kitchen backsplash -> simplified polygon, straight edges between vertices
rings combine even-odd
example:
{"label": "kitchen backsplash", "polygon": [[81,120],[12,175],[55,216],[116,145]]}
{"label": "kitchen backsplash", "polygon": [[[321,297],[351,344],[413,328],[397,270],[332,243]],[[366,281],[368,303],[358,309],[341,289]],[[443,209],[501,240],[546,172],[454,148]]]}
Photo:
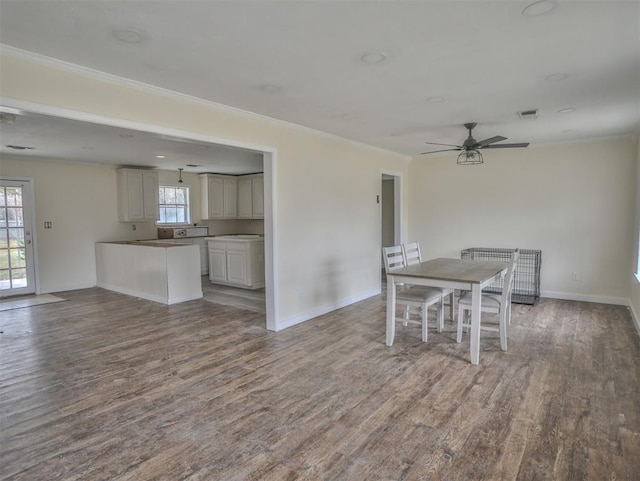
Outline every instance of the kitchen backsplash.
{"label": "kitchen backsplash", "polygon": [[264,234],[264,221],[255,219],[230,219],[228,220],[204,220],[197,224],[199,225],[208,226],[208,231],[209,235],[242,234]]}

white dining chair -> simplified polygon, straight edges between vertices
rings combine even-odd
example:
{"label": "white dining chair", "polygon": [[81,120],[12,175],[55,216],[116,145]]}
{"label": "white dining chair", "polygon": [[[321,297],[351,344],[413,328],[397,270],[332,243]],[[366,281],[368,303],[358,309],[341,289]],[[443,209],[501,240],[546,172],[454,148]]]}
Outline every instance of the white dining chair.
{"label": "white dining chair", "polygon": [[[498,315],[498,327],[483,325],[481,322],[480,330],[499,332],[500,336],[501,349],[507,351],[507,339],[509,336],[509,327],[511,320],[511,296],[513,288],[513,284],[514,274],[519,256],[519,250],[515,249],[512,254],[510,264],[505,277],[501,294],[482,294],[481,312],[494,313]],[[471,293],[467,291],[460,296],[458,303],[457,342],[460,343],[462,339],[463,328],[471,328],[469,319],[472,307],[471,303],[472,299]]]}
{"label": "white dining chair", "polygon": [[[422,257],[419,243],[415,242],[411,243],[402,244],[402,251],[405,263],[408,266],[418,264],[422,262]],[[443,298],[449,298],[449,318],[452,323],[454,320],[454,289],[450,288],[436,288],[441,291]]]}
{"label": "white dining chair", "polygon": [[[396,304],[404,305],[404,317],[394,319],[397,321],[402,321],[404,326],[411,322],[415,322],[410,319],[411,308],[419,308],[421,312],[422,338],[422,342],[427,342],[428,336],[428,308],[435,305],[437,308],[437,331],[441,333],[443,326],[443,321],[444,313],[442,292],[438,289],[422,286],[403,285],[396,288]],[[401,246],[383,247],[383,254],[386,274],[391,273],[406,266]]]}

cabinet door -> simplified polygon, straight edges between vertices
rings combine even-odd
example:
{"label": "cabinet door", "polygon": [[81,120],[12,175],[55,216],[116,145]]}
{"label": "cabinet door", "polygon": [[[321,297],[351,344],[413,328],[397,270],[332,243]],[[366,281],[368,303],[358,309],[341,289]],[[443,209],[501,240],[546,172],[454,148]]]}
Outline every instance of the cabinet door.
{"label": "cabinet door", "polygon": [[248,285],[248,281],[246,272],[247,270],[246,253],[242,251],[227,251],[227,282],[242,285]]}
{"label": "cabinet door", "polygon": [[143,179],[143,175],[142,171],[126,171],[126,199],[123,200],[128,204],[128,220],[135,221],[144,219],[144,202]]}
{"label": "cabinet door", "polygon": [[208,250],[209,258],[209,278],[212,282],[216,281],[227,282],[227,271],[226,250],[210,249]]}
{"label": "cabinet door", "polygon": [[252,187],[253,183],[252,179],[248,178],[238,179],[238,218],[252,218],[253,214],[252,197]]}
{"label": "cabinet door", "polygon": [[142,195],[143,213],[144,219],[151,220],[155,220],[159,219],[159,181],[158,174],[154,172],[143,172],[141,181],[142,187]]}
{"label": "cabinet door", "polygon": [[208,218],[214,219],[215,218],[224,218],[224,182],[222,178],[214,177],[210,177],[208,180],[208,201],[209,213]]}
{"label": "cabinet door", "polygon": [[234,178],[223,178],[223,204],[224,208],[223,217],[226,218],[237,218],[237,180]]}
{"label": "cabinet door", "polygon": [[263,177],[252,179],[252,214],[254,218],[264,218],[264,181]]}

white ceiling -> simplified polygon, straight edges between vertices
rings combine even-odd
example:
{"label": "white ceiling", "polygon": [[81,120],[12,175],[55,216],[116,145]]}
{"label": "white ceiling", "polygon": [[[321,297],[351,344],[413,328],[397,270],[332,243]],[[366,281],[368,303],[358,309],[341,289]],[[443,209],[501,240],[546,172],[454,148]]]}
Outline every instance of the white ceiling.
{"label": "white ceiling", "polygon": [[[637,133],[640,120],[640,3],[636,1],[543,1],[534,6],[555,6],[550,12],[539,16],[522,15],[531,1],[189,1],[84,1],[44,1],[2,0],[0,7],[0,43],[9,46],[323,131],[406,155],[415,155],[430,149],[424,141],[459,144],[466,138],[463,122],[479,122],[473,136],[478,140],[500,134],[513,142],[531,142],[531,146]],[[141,35],[140,43],[128,43],[115,39],[114,30],[133,30]],[[372,51],[385,54],[386,60],[372,65],[360,59]],[[520,120],[518,110],[540,109],[536,120]],[[563,73],[565,80],[553,79]]]}

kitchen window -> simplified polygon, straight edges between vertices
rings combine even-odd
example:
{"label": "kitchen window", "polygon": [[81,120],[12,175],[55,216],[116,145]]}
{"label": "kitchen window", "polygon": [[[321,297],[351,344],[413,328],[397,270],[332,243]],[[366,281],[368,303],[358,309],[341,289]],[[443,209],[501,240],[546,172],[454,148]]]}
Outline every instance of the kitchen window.
{"label": "kitchen window", "polygon": [[189,192],[189,187],[163,186],[159,186],[159,213],[160,217],[157,224],[190,224],[190,219]]}

